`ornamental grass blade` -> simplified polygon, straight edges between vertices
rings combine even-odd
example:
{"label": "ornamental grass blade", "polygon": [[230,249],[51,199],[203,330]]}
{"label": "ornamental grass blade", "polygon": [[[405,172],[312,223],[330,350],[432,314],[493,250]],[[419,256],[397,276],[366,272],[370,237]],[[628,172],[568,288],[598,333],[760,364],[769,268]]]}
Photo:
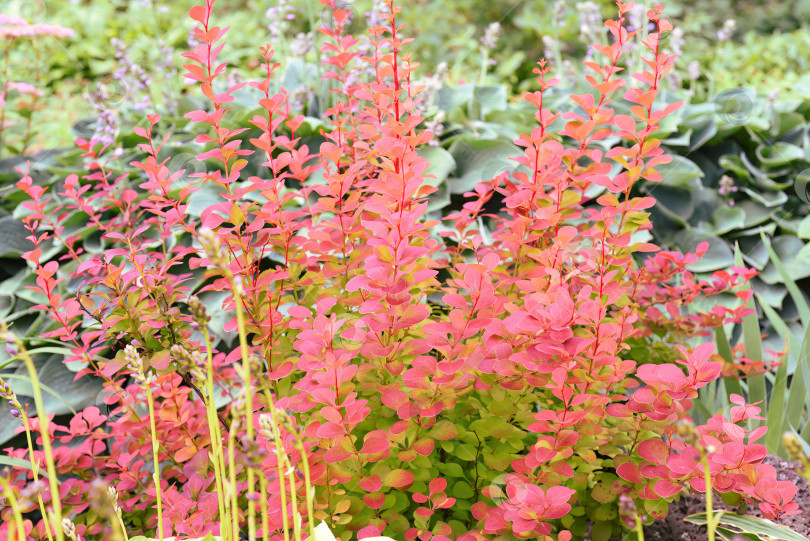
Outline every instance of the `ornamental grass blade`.
{"label": "ornamental grass blade", "polygon": [[[763,350],[759,323],[756,310],[756,306],[753,296],[747,302],[746,307],[754,312],[744,317],[742,324],[745,356],[756,364],[763,361]],[[747,378],[748,396],[748,403],[755,403],[761,402],[763,411],[767,409],[765,376],[760,374]],[[738,243],[735,247],[735,264],[740,267],[744,266]],[[761,423],[750,419],[749,427],[753,429]],[[742,289],[751,289],[750,283]]]}
{"label": "ornamental grass blade", "polygon": [[[807,326],[801,342],[772,308],[764,303],[760,302],[764,312],[770,323],[781,337],[787,340],[788,352],[794,354],[796,358],[796,364],[791,374],[789,357],[779,370],[774,381],[771,403],[767,413],[768,419],[769,432],[766,438],[766,444],[770,452],[775,453],[776,445],[781,446],[781,433],[790,428],[796,429],[800,426],[805,407],[810,408],[810,396],[807,396],[806,375],[810,361],[810,326]],[[784,398],[774,398],[781,393],[787,394],[787,405],[784,404]],[[783,413],[775,407],[785,405]],[[787,382],[788,377],[792,377],[788,388]],[[781,419],[778,423],[776,417]]]}
{"label": "ornamental grass blade", "polygon": [[[718,510],[715,513],[721,513],[720,523],[738,529],[744,534],[752,534],[757,536],[762,539],[792,541],[810,541],[805,537],[798,533],[786,527],[777,524],[768,520],[748,515],[739,515]],[[704,526],[707,522],[706,513],[700,513],[685,517],[685,521]]]}
{"label": "ornamental grass blade", "polygon": [[[716,343],[718,354],[729,364],[733,363],[733,357],[730,343],[723,327],[720,326],[715,329]],[[729,378],[724,378],[723,382],[725,390],[725,402],[723,407],[730,405],[730,398],[732,394],[744,395],[739,379]]]}
{"label": "ornamental grass blade", "polygon": [[810,326],[806,326],[804,336],[800,345],[795,349],[798,351],[796,367],[792,375],[792,379],[787,394],[788,395],[785,413],[785,417],[787,421],[787,426],[781,427],[784,429],[788,427],[798,429],[806,412],[810,412],[810,393],[808,393],[808,382],[810,382]]}
{"label": "ornamental grass blade", "polygon": [[[781,456],[782,446],[781,442],[784,423],[787,412],[785,405],[785,401],[787,392],[788,366],[787,357],[778,368],[771,392],[766,417],[766,424],[768,428],[765,438],[765,444],[769,452]],[[785,349],[787,350],[788,343],[786,339],[785,344]]]}
{"label": "ornamental grass blade", "polygon": [[760,232],[761,239],[768,252],[770,259],[782,278],[785,284],[787,289],[795,303],[799,312],[802,323],[805,328],[810,324],[810,307],[798,286],[787,271],[772,246],[770,241],[763,232]]}

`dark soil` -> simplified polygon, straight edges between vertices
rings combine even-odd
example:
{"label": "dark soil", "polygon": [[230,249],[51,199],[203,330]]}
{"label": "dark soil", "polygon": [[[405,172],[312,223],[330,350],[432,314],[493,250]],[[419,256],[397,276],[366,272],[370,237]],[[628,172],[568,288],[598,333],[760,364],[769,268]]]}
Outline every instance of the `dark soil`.
{"label": "dark soil", "polygon": [[[692,514],[705,512],[705,499],[701,493],[681,497],[679,501],[671,504],[667,518],[656,522],[645,528],[645,541],[704,541],[708,539],[705,527],[686,522],[683,518]],[[778,480],[788,480],[798,485],[798,490],[794,500],[801,510],[801,514],[791,515],[775,522],[790,528],[804,536],[810,538],[810,488],[807,480],[797,471],[801,464],[769,455],[763,462],[771,465],[776,469]],[[749,507],[746,513],[758,517],[762,516],[756,504]],[[722,501],[716,498],[715,509],[723,508],[736,512],[736,508],[725,506]]]}

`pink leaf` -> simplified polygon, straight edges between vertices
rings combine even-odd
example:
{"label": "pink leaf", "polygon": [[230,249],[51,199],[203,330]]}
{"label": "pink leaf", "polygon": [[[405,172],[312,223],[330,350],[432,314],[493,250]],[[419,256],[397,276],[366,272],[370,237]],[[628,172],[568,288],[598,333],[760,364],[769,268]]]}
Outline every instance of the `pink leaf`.
{"label": "pink leaf", "polygon": [[375,492],[379,491],[382,486],[382,482],[379,476],[377,474],[361,479],[359,483],[360,488],[368,492]]}
{"label": "pink leaf", "polygon": [[429,481],[429,494],[432,495],[441,492],[445,490],[447,486],[447,481],[442,478],[437,478]]}
{"label": "pink leaf", "polygon": [[638,454],[643,458],[654,464],[659,465],[664,464],[669,455],[669,449],[666,443],[660,439],[649,439],[639,443],[638,450]]}

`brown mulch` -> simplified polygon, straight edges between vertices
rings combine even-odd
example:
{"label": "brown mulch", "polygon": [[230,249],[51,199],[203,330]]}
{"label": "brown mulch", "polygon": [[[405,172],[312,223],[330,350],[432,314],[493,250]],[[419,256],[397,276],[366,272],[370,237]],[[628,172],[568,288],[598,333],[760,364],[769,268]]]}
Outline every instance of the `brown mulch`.
{"label": "brown mulch", "polygon": [[[705,512],[705,499],[701,493],[681,497],[679,501],[671,504],[667,518],[656,522],[645,528],[645,541],[704,541],[708,539],[705,527],[686,522],[683,518],[692,514]],[[800,464],[769,455],[763,462],[771,465],[776,469],[778,480],[787,480],[793,482],[799,487],[794,500],[801,510],[801,514],[791,515],[775,522],[790,528],[804,536],[810,538],[810,487],[807,480],[798,471]],[[757,505],[750,506],[746,513],[758,517],[762,517]],[[722,500],[716,499],[715,508],[719,509],[724,508],[735,512],[736,509],[723,504]]]}

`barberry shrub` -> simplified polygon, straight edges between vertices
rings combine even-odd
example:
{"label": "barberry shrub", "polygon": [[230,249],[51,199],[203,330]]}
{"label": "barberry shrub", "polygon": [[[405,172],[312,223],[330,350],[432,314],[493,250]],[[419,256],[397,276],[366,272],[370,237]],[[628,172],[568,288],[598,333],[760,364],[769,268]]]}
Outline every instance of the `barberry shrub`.
{"label": "barberry shrub", "polygon": [[[556,82],[544,60],[535,69],[539,89],[524,96],[536,109],[537,127],[516,141],[524,150],[518,171],[482,179],[460,210],[440,219],[428,215],[430,164],[419,151],[433,139],[419,114],[422,88],[410,82],[415,69],[392,0],[387,0],[387,22],[358,39],[346,33],[350,13],[328,0],[323,51],[335,97],[319,149],[310,148],[298,134],[305,119],[291,111],[285,91],[273,92],[276,63],[269,45],[259,49],[264,78],[232,86],[222,85],[227,66],[218,60],[227,30],[214,25],[214,0],[190,10],[200,44],[187,54],[186,78],[196,81],[211,106],[186,115],[198,128],[205,171],[187,178],[166,166],[172,154],[157,114],[135,133],[143,139],[135,174],[115,175],[103,155],[83,140],[88,173],[68,176],[59,192],[49,194],[25,173],[18,185],[31,198],[23,204],[33,249],[23,255],[36,274],[35,289],[53,325],[44,338],[61,340],[72,349],[65,361],[83,366],[77,377],[103,378],[107,408],[89,407],[63,426],[45,415],[59,495],[34,477],[37,470],[15,469],[4,496],[16,503],[3,511],[2,534],[45,540],[59,526],[33,515],[38,499],[68,519],[70,535],[103,540],[122,535],[199,536],[211,533],[227,539],[286,539],[324,520],[344,540],[382,535],[426,541],[532,538],[609,540],[629,526],[666,516],[668,503],[684,491],[713,489],[754,502],[772,519],[796,511],[792,488],[778,483],[765,458],[756,408],[737,396],[729,418],[717,414],[704,426],[693,427],[687,413],[700,388],[719,378],[723,365],[712,360],[710,343],[693,347],[709,328],[741,320],[751,290],[740,290],[753,271],[737,267],[701,280],[687,270],[708,248],[689,254],[662,252],[648,241],[650,197],[631,197],[635,184],[662,180],[655,166],[668,162],[654,131],[680,104],[657,107],[659,86],[676,59],[659,51],[660,40],[671,28],[658,5],[646,13],[654,29],[642,37],[625,27],[629,3],[618,2],[619,19],[606,22],[611,44],[594,46],[604,61],[585,63],[593,93],[571,96],[572,112],[552,115],[543,99]],[[105,253],[84,253],[81,236],[65,234],[65,221],[79,215],[104,238]],[[252,89],[260,111],[244,126],[232,126],[235,93]],[[647,51],[646,69],[629,79],[620,76],[623,54],[635,40]],[[203,188],[221,195],[197,215],[189,212],[195,193]],[[34,447],[6,450],[13,458],[44,464],[49,457]],[[694,300],[737,295],[734,304],[695,311]],[[258,152],[265,156],[262,172],[248,177],[245,156]],[[209,318],[221,320],[234,341],[212,339]],[[53,241],[67,249],[62,259],[45,261],[42,248]],[[615,113],[611,105],[617,95],[630,104],[629,115]],[[36,438],[44,423],[20,411]],[[599,144],[611,136],[626,143],[605,152]],[[368,40],[367,57],[360,54],[359,39]],[[199,298],[222,300],[207,308]]]}

